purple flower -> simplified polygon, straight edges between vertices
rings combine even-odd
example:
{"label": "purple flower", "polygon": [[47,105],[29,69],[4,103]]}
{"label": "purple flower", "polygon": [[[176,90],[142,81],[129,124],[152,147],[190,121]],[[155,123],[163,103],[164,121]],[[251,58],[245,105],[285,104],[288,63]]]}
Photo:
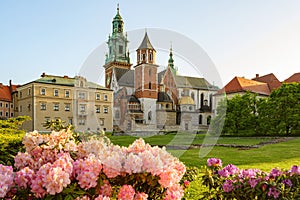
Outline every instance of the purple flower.
{"label": "purple flower", "polygon": [[239,170],[235,165],[231,164],[230,164],[225,167],[229,174],[230,175],[236,174],[240,171]]}
{"label": "purple flower", "polygon": [[226,191],[227,193],[232,191],[234,188],[234,187],[231,180],[226,180],[223,185],[222,187],[225,193]]}
{"label": "purple flower", "polygon": [[224,168],[220,170],[219,169],[218,174],[219,176],[227,178],[229,176],[229,172],[225,169],[227,168]]}
{"label": "purple flower", "polygon": [[261,172],[260,170],[254,169],[244,169],[246,170],[241,170],[239,176],[239,178],[255,178],[257,174],[260,174]]}
{"label": "purple flower", "polygon": [[291,172],[292,174],[296,174],[296,175],[300,174],[300,167],[295,165],[293,167],[292,165]]}
{"label": "purple flower", "polygon": [[270,173],[270,177],[274,177],[274,178],[279,176],[283,174],[283,172],[276,168],[273,168]]}
{"label": "purple flower", "polygon": [[257,185],[260,180],[261,179],[252,178],[247,182],[250,184],[251,188],[253,188]]}
{"label": "purple flower", "polygon": [[213,166],[211,167],[216,167],[220,166],[221,168],[222,164],[222,161],[220,159],[216,158],[210,158],[207,160],[207,164],[209,167]]}
{"label": "purple flower", "polygon": [[268,196],[271,197],[272,196],[276,199],[279,197],[280,193],[275,187],[271,187],[270,189],[269,187]]}
{"label": "purple flower", "polygon": [[288,186],[291,187],[293,186],[292,181],[290,179],[287,179],[283,180],[283,183]]}

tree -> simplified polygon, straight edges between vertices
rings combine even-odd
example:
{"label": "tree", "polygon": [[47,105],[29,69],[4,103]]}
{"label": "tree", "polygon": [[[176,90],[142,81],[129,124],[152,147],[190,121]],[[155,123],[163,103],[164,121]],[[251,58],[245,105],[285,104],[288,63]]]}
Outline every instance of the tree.
{"label": "tree", "polygon": [[300,83],[284,83],[281,87],[273,91],[270,96],[270,106],[273,112],[270,118],[273,123],[279,134],[291,135],[291,134],[299,132],[300,124]]}

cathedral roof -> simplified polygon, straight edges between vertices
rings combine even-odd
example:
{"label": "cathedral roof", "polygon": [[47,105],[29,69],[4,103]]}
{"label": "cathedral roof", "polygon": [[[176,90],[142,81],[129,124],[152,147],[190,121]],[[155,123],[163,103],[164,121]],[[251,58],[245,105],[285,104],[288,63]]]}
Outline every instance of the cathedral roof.
{"label": "cathedral roof", "polygon": [[150,49],[155,50],[152,45],[147,34],[147,32],[146,32],[142,42],[139,47],[138,49]]}
{"label": "cathedral roof", "polygon": [[167,93],[163,92],[158,92],[158,95],[157,102],[172,102],[171,98],[170,97]]}
{"label": "cathedral roof", "polygon": [[177,76],[179,75],[175,76],[175,79],[177,87],[182,88],[188,88],[201,89],[208,90],[206,89],[213,90],[218,90],[218,87],[211,84],[204,78],[193,77],[183,76]]}
{"label": "cathedral roof", "polygon": [[122,86],[134,87],[134,70],[118,68],[115,68],[115,72],[116,78],[118,82],[119,85]]}
{"label": "cathedral roof", "polygon": [[178,104],[181,105],[195,105],[195,103],[193,99],[189,96],[182,96],[179,100]]}

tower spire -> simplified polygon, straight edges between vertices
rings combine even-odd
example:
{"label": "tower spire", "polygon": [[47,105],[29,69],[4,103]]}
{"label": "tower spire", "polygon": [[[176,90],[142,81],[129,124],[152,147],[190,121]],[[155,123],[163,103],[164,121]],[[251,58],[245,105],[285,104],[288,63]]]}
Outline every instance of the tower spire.
{"label": "tower spire", "polygon": [[170,51],[168,63],[168,68],[169,66],[171,70],[174,75],[178,74],[177,73],[176,69],[174,67],[174,62],[172,50],[172,42],[170,42]]}

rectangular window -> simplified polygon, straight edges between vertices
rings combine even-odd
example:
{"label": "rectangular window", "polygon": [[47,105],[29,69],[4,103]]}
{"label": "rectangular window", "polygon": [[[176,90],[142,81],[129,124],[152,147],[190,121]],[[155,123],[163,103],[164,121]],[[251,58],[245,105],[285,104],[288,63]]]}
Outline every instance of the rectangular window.
{"label": "rectangular window", "polygon": [[2,110],[0,113],[0,116],[3,116]]}
{"label": "rectangular window", "polygon": [[85,99],[85,93],[83,92],[79,92],[78,97],[80,99]]}
{"label": "rectangular window", "polygon": [[123,46],[121,45],[119,45],[119,54],[123,54]]}
{"label": "rectangular window", "polygon": [[0,107],[4,106],[2,105],[4,104],[0,103]]}
{"label": "rectangular window", "polygon": [[54,103],[53,110],[55,111],[59,111],[59,104],[58,103]]}
{"label": "rectangular window", "polygon": [[71,91],[67,90],[65,92],[65,97],[68,98],[70,97],[70,92]]}
{"label": "rectangular window", "polygon": [[11,108],[13,108],[13,104],[11,104]]}
{"label": "rectangular window", "polygon": [[5,106],[6,106],[7,109],[9,106],[7,102]]}
{"label": "rectangular window", "polygon": [[28,96],[32,95],[31,94],[31,88],[28,88]]}
{"label": "rectangular window", "polygon": [[98,93],[96,93],[96,100],[100,100],[100,94]]}
{"label": "rectangular window", "polygon": [[15,116],[13,115],[15,114],[11,113],[11,117]]}
{"label": "rectangular window", "polygon": [[46,89],[44,88],[42,88],[40,92],[41,95],[45,95],[46,93]]}
{"label": "rectangular window", "polygon": [[100,118],[99,122],[100,124],[100,126],[104,126],[104,118]]}
{"label": "rectangular window", "polygon": [[46,110],[46,103],[41,103],[40,106],[40,110]]}
{"label": "rectangular window", "polygon": [[22,92],[20,92],[20,98],[22,98]]}
{"label": "rectangular window", "polygon": [[71,124],[72,126],[73,122],[73,118],[69,118],[69,124]]}
{"label": "rectangular window", "polygon": [[9,115],[8,111],[7,113],[6,111],[6,117],[10,116]]}
{"label": "rectangular window", "polygon": [[22,111],[22,105],[20,105],[20,109],[19,109],[21,113]]}
{"label": "rectangular window", "polygon": [[31,104],[29,104],[27,105],[28,111],[31,111]]}
{"label": "rectangular window", "polygon": [[100,106],[96,106],[96,113],[100,113]]}
{"label": "rectangular window", "polygon": [[79,110],[82,114],[83,113],[86,111],[86,105],[82,104],[80,104],[79,106]]}
{"label": "rectangular window", "polygon": [[70,104],[65,104],[65,111],[70,111]]}
{"label": "rectangular window", "polygon": [[50,121],[50,117],[45,117],[45,122],[49,122]]}
{"label": "rectangular window", "polygon": [[85,119],[79,119],[79,125],[85,125]]}
{"label": "rectangular window", "polygon": [[103,111],[104,113],[108,113],[108,107],[104,107]]}
{"label": "rectangular window", "polygon": [[58,94],[58,90],[56,89],[54,89],[54,96],[56,96],[57,98]]}
{"label": "rectangular window", "polygon": [[108,95],[105,94],[104,97],[104,101],[108,101]]}

